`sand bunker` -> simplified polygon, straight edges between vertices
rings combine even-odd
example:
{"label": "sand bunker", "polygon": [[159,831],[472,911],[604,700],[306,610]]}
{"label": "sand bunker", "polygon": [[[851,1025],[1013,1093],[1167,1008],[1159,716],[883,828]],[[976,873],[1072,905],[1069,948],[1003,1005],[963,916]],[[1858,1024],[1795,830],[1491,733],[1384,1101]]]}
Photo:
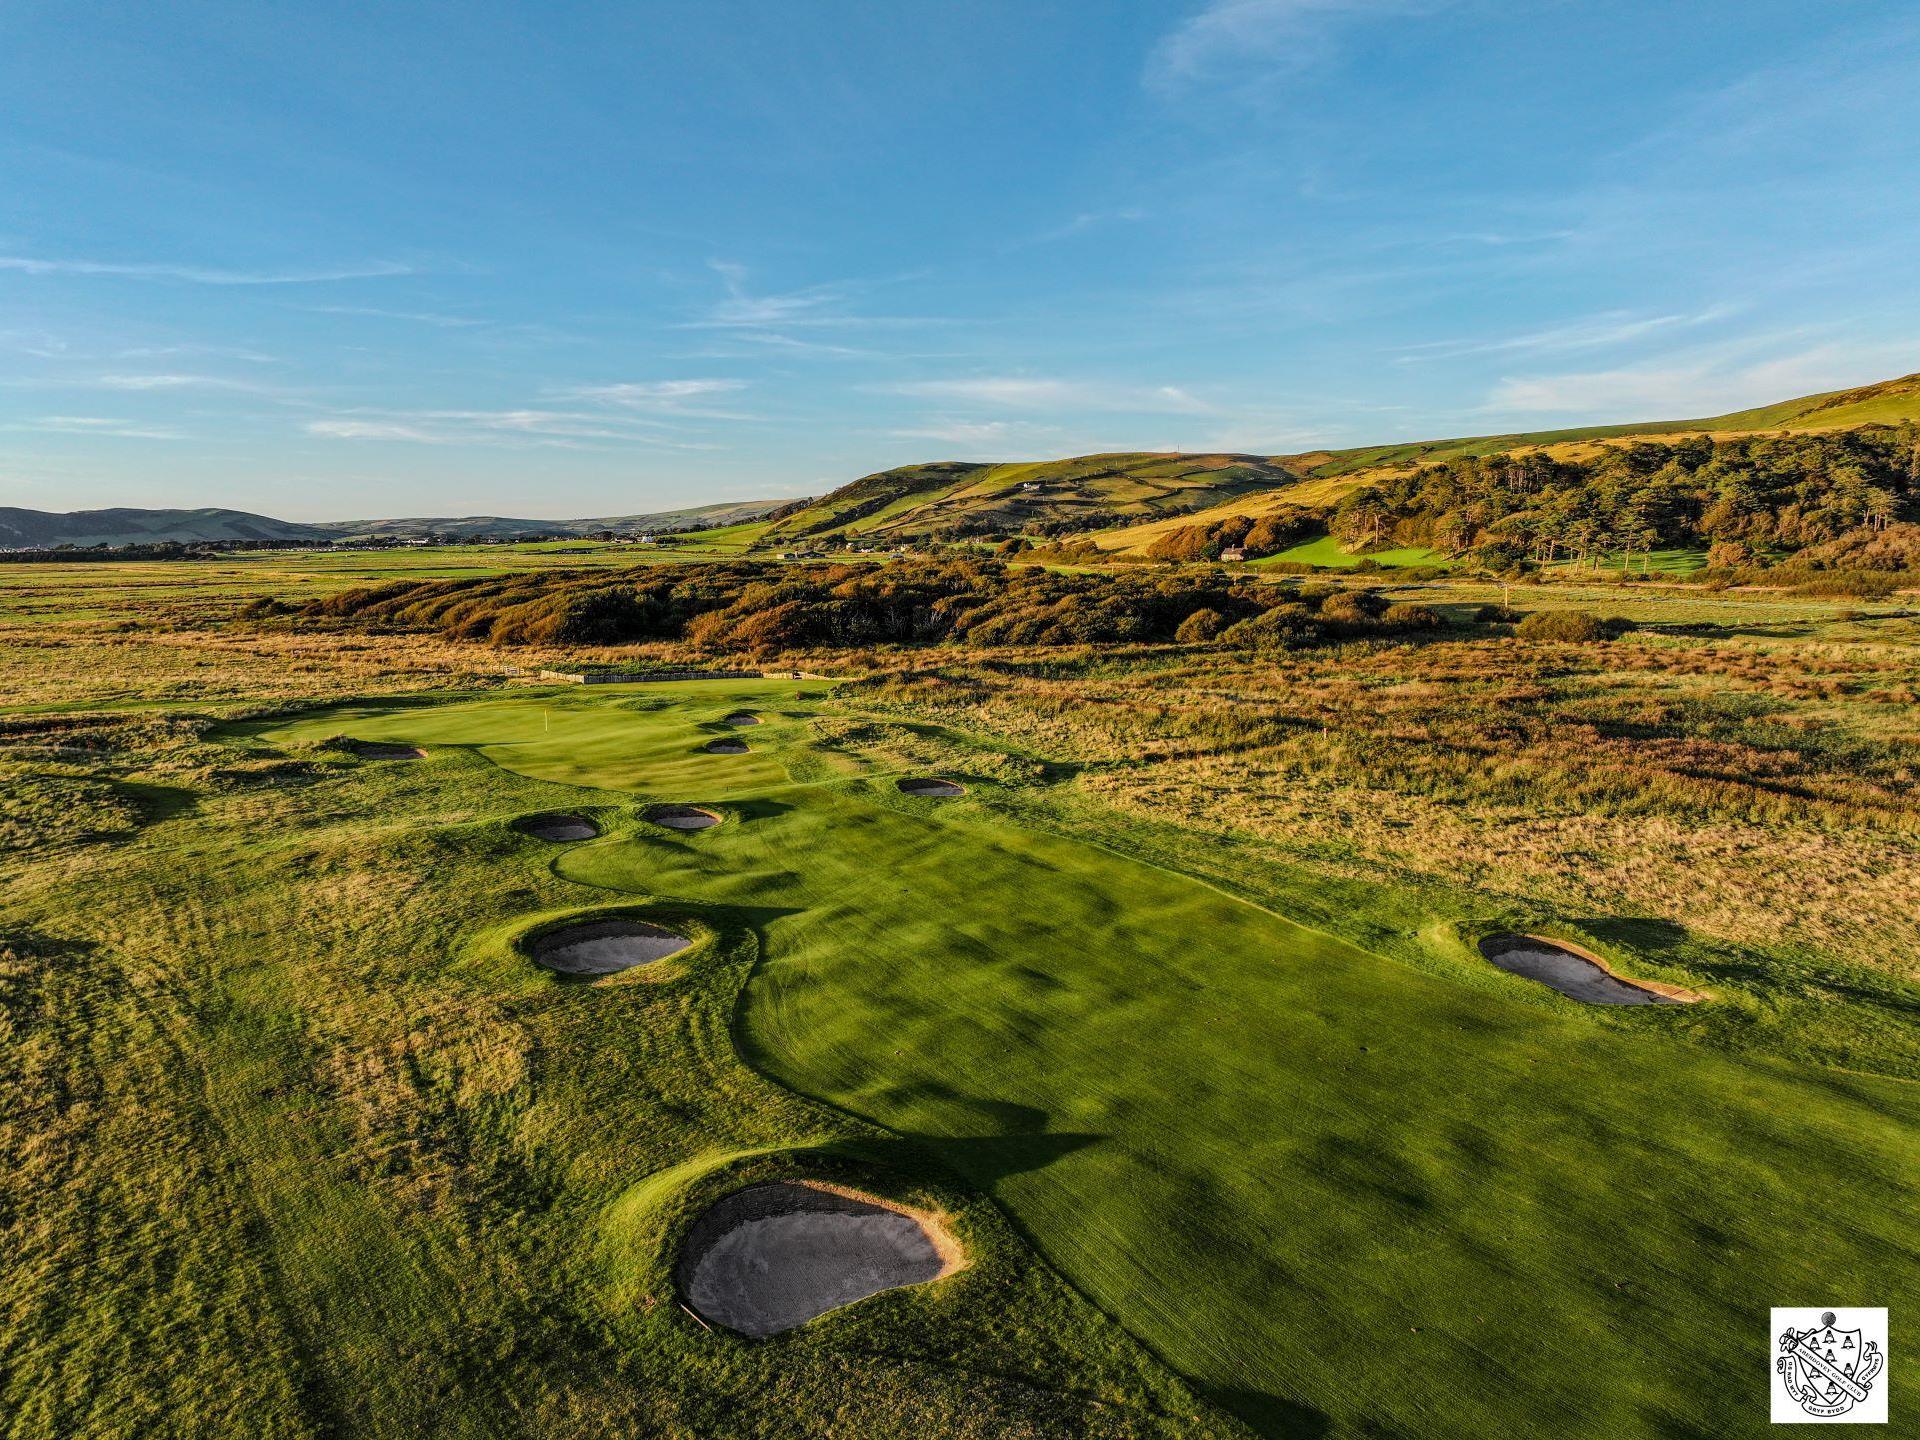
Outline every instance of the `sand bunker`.
{"label": "sand bunker", "polygon": [[720,1200],[699,1217],[688,1234],[677,1270],[678,1283],[692,1308],[705,1319],[759,1339],[793,1328],[822,1314],[887,1290],[924,1283],[960,1268],[961,1252],[937,1221],[861,1197],[812,1184],[772,1183],[750,1186]]}
{"label": "sand bunker", "polygon": [[626,918],[584,922],[541,935],[530,947],[533,958],[543,967],[566,975],[601,976],[656,962],[691,946],[689,938],[655,925]]}
{"label": "sand bunker", "polygon": [[935,777],[901,779],[897,782],[899,791],[909,795],[923,797],[955,797],[965,794],[965,787],[957,782]]}
{"label": "sand bunker", "polygon": [[698,807],[685,805],[654,806],[645,812],[644,818],[651,823],[665,828],[688,831],[705,829],[719,824],[722,817],[716,812]]}
{"label": "sand bunker", "polygon": [[708,742],[703,748],[706,753],[733,755],[747,753],[750,748],[742,739],[721,738]]}
{"label": "sand bunker", "polygon": [[758,725],[762,723],[760,718],[752,713],[744,712],[736,712],[725,717],[723,723],[732,726],[741,727]]}
{"label": "sand bunker", "polygon": [[417,748],[397,743],[369,741],[352,741],[349,746],[352,753],[363,759],[389,761],[407,761],[424,759],[424,752]]}
{"label": "sand bunker", "polygon": [[596,838],[600,833],[599,827],[592,821],[582,816],[563,813],[546,813],[525,817],[516,822],[516,828],[526,834],[551,843],[563,843]]}
{"label": "sand bunker", "polygon": [[1563,994],[1586,1003],[1616,1005],[1676,1004],[1691,1003],[1705,998],[1697,992],[1656,981],[1629,980],[1614,973],[1604,960],[1564,942],[1525,935],[1502,934],[1488,937],[1478,942],[1482,955],[1499,968],[1546,985]]}

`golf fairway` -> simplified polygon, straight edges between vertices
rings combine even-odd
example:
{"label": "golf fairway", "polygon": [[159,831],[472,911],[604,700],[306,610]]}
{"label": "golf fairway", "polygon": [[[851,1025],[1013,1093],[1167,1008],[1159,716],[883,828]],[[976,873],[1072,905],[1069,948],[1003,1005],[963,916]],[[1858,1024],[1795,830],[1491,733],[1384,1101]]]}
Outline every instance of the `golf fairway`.
{"label": "golf fairway", "polygon": [[[632,894],[757,908],[764,953],[735,1019],[740,1053],[765,1074],[920,1142],[1000,1205],[1049,1263],[1208,1394],[1267,1434],[1565,1434],[1631,1436],[1760,1433],[1760,1419],[1720,1414],[1703,1374],[1763,1374],[1768,1308],[1833,1295],[1896,1306],[1920,1296],[1910,1208],[1917,1101],[1905,1083],[1735,1057],[1645,1031],[1600,1026],[1578,1010],[1512,1002],[1370,955],[1176,873],[1006,822],[979,795],[941,801],[901,797],[893,773],[821,761],[771,685],[696,683],[609,694],[337,709],[263,731],[271,741],[332,736],[472,747],[499,766],[545,780],[724,810],[724,824],[691,836],[633,826],[552,857],[587,905]],[[745,757],[697,754],[743,702],[766,717]]]}

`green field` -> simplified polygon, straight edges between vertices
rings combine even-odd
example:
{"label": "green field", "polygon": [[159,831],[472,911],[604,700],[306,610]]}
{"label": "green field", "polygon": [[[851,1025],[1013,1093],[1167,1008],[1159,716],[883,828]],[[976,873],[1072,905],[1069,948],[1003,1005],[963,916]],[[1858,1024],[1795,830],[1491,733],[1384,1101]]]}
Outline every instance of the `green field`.
{"label": "green field", "polygon": [[[326,879],[403,892],[431,927],[394,954],[354,947],[358,984],[391,967],[485,1007],[521,1007],[554,991],[500,955],[500,937],[521,919],[574,906],[636,901],[742,928],[764,946],[732,1028],[742,1054],[767,1076],[873,1125],[998,1207],[1068,1281],[1211,1398],[1267,1434],[1759,1435],[1762,1411],[1729,1416],[1724,1392],[1698,1380],[1760,1367],[1767,1307],[1810,1294],[1920,1299],[1920,1262],[1906,1218],[1920,1105],[1908,1083],[1709,1049],[1686,1010],[1597,1014],[1488,970],[1445,922],[1421,932],[1424,969],[1381,958],[1165,867],[1011,821],[992,782],[957,803],[904,800],[884,767],[811,738],[806,717],[822,705],[760,684],[352,707],[251,728],[246,741],[296,755],[338,733],[439,746],[422,766],[359,767],[384,807],[327,850]],[[703,1115],[698,1134],[626,1155],[625,1189],[612,1187],[621,1139],[600,1137],[599,1211],[562,1185],[579,1245],[611,1216],[657,1204],[705,1161],[780,1140],[743,1108]],[[616,820],[609,837],[550,857],[502,839],[501,818],[564,797]],[[486,1143],[510,1149],[572,1122],[591,1084],[562,1061]],[[923,1337],[978,1303],[930,1290],[875,1301],[800,1332],[821,1342],[884,1312]],[[647,833],[630,818],[633,798],[711,802],[728,823],[693,837]],[[757,752],[740,760],[692,755],[727,709],[746,700],[782,717],[750,733]],[[632,985],[578,992],[584,1045],[617,1045]],[[657,1277],[666,1228],[643,1228],[616,1253]],[[286,975],[245,972],[247,989],[289,1006]],[[644,1055],[623,1070],[641,1091],[667,1085]],[[694,1336],[674,1334],[692,1375],[708,1362]],[[1383,894],[1352,930],[1392,915],[1401,898]],[[327,813],[361,803],[344,777]]]}
{"label": "green field", "polygon": [[1458,562],[1456,557],[1421,547],[1397,548],[1359,554],[1349,552],[1333,535],[1324,535],[1275,554],[1253,564],[1280,562],[1303,563],[1332,568],[1353,568],[1365,557],[1387,568],[1404,568],[1451,565]]}

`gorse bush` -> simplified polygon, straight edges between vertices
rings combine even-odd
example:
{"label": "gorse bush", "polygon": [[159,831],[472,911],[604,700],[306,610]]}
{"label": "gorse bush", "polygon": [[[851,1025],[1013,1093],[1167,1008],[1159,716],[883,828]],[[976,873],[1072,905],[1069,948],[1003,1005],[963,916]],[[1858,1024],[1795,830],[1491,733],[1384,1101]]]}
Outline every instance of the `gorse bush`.
{"label": "gorse bush", "polygon": [[1584,642],[1613,638],[1623,628],[1618,621],[1604,620],[1585,611],[1534,611],[1520,620],[1514,633],[1522,639],[1561,642]]}
{"label": "gorse bush", "polygon": [[[714,653],[777,654],[785,650],[950,643],[1010,647],[1225,641],[1260,645],[1297,644],[1374,632],[1430,628],[1440,620],[1421,606],[1394,607],[1379,594],[1322,587],[1300,591],[1207,573],[1065,574],[980,559],[882,565],[764,565],[747,562],[643,568],[615,577],[603,571],[406,582],[347,592],[306,606],[306,614],[505,645],[536,644],[611,646],[667,641]],[[1264,627],[1245,628],[1275,610],[1284,613]]]}

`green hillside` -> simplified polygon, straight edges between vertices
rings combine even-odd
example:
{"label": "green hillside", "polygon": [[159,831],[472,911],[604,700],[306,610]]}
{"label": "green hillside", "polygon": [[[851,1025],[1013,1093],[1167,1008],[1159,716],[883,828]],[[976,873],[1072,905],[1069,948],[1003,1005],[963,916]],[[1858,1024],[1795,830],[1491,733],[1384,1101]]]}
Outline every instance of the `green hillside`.
{"label": "green hillside", "polygon": [[1456,455],[1489,455],[1513,449],[1678,434],[1824,430],[1920,420],[1920,372],[1867,386],[1811,395],[1717,416],[1682,420],[1640,422],[1379,445],[1278,457],[1279,463],[1316,477],[1335,476],[1386,465],[1440,461]]}
{"label": "green hillside", "polygon": [[1196,511],[1240,496],[1293,483],[1298,477],[1265,457],[1229,454],[1103,454],[1053,461],[990,464],[945,462],[911,466],[863,477],[771,525],[764,538],[765,545],[805,545],[863,539],[879,544],[937,536],[953,538],[970,534],[1008,534],[1030,529],[1092,528],[1120,517],[1150,518]]}
{"label": "green hillside", "polygon": [[114,508],[69,512],[48,512],[15,507],[0,507],[0,548],[113,545],[177,542],[288,541],[329,538],[324,526],[284,521],[258,514],[219,507],[192,509],[154,509]]}

